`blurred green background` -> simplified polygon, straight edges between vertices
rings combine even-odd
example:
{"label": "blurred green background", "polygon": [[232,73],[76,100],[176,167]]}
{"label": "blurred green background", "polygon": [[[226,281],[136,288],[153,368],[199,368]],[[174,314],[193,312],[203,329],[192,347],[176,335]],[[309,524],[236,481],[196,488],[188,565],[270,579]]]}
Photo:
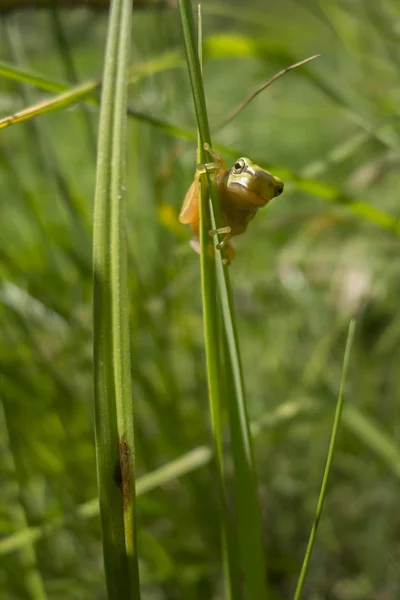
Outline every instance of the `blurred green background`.
{"label": "blurred green background", "polygon": [[[246,234],[234,240],[238,255],[230,270],[234,292],[250,416],[256,425],[255,445],[269,577],[278,598],[291,598],[294,590],[314,514],[333,419],[349,318],[359,316],[346,389],[346,405],[326,502],[304,595],[309,600],[390,600],[400,597],[399,436],[400,320],[397,308],[400,288],[399,269],[400,59],[400,5],[394,0],[283,0],[277,5],[259,0],[244,1],[204,2],[204,75],[211,130],[242,100],[277,71],[314,53],[322,57],[276,82],[213,138],[215,148],[223,144],[228,164],[243,154],[285,180],[285,193],[257,215]],[[91,240],[98,106],[86,103],[0,131],[0,599],[34,598],[29,578],[41,576],[49,599],[105,598],[99,516],[76,515],[77,506],[96,497],[93,420],[91,310]],[[142,116],[130,118],[128,137],[128,236],[130,268],[133,391],[137,416],[136,439],[138,471],[142,476],[195,448],[210,444],[198,257],[189,247],[190,232],[176,221],[195,168],[195,146],[159,126],[161,121],[195,133],[195,121],[177,9],[135,11],[129,105]],[[222,599],[217,497],[210,463],[139,497],[139,549],[143,599]],[[71,85],[101,77],[107,22],[107,14],[79,9],[63,12],[25,11],[2,18],[0,59]],[[35,88],[0,78],[0,116],[6,116],[50,96]],[[30,547],[25,527],[40,527],[40,538]],[[9,544],[22,529],[19,543]]]}

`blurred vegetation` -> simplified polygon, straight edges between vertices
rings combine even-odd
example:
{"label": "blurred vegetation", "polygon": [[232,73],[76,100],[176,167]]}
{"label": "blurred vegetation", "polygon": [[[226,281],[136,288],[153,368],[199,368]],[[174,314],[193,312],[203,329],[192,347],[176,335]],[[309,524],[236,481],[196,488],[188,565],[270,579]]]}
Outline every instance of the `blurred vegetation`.
{"label": "blurred vegetation", "polygon": [[[328,492],[304,596],[310,600],[329,599],[342,600],[393,599],[400,596],[399,497],[400,455],[399,447],[400,319],[397,311],[399,243],[398,167],[400,156],[398,108],[400,97],[400,8],[394,0],[282,1],[278,4],[253,1],[204,3],[204,79],[212,131],[239,102],[277,71],[314,53],[322,57],[278,81],[213,138],[214,147],[225,146],[228,162],[243,154],[285,179],[285,193],[257,216],[246,234],[234,241],[238,256],[231,268],[250,415],[255,425],[255,444],[269,576],[278,598],[292,598],[312,521],[328,447],[349,318],[359,316],[347,382],[344,414]],[[99,518],[96,511],[78,508],[97,496],[93,430],[91,307],[91,235],[98,106],[87,102],[0,131],[0,451],[0,597],[9,600],[28,598],[80,599],[105,597]],[[178,137],[181,131],[195,133],[195,122],[177,10],[137,12],[134,16],[130,103],[128,181],[128,236],[130,268],[133,393],[137,418],[136,438],[138,474],[145,475],[192,450],[210,444],[198,259],[188,245],[190,234],[176,220],[195,168],[195,146]],[[222,598],[217,497],[213,472],[207,460],[200,466],[139,496],[139,541],[143,599],[156,600]],[[80,9],[72,12],[16,14],[1,21],[1,61],[71,86],[101,77],[107,16]],[[3,77],[0,82],[1,118],[51,96],[35,87]],[[32,544],[25,527],[39,527],[40,537]]]}
{"label": "blurred vegetation", "polygon": [[[21,10],[40,9],[47,8],[54,9],[54,3],[50,0],[0,0],[0,13],[5,14],[15,12]],[[109,9],[110,3],[108,0],[61,0],[57,2],[57,8],[70,9],[81,7],[90,8],[91,10],[102,11]],[[157,8],[163,10],[174,6],[173,0],[132,0],[132,5],[135,10],[144,10]]]}

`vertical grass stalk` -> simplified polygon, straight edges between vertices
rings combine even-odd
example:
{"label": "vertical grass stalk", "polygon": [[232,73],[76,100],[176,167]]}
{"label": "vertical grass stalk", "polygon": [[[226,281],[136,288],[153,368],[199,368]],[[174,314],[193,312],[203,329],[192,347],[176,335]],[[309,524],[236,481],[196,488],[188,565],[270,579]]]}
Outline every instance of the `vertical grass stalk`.
{"label": "vertical grass stalk", "polygon": [[94,270],[94,359],[96,446],[100,510],[103,534],[104,557],[108,596],[114,600],[140,597],[136,536],[135,509],[134,446],[133,411],[131,388],[127,271],[127,255],[125,225],[125,158],[126,148],[128,64],[131,32],[131,2],[127,0],[116,0],[112,3],[106,52],[101,104],[95,200],[93,256]]}
{"label": "vertical grass stalk", "polygon": [[[238,535],[242,569],[248,600],[265,600],[267,596],[266,575],[260,510],[258,500],[251,439],[246,407],[242,374],[232,299],[227,268],[223,266],[220,252],[214,252],[213,261],[209,257],[209,226],[213,229],[220,227],[221,222],[218,193],[215,179],[207,171],[207,179],[211,203],[202,199],[201,244],[201,258],[203,273],[203,292],[207,358],[211,407],[212,417],[217,428],[221,427],[219,423],[222,397],[229,406],[235,475],[237,513],[239,526]],[[199,58],[196,50],[193,15],[190,0],[179,0],[179,4],[188,66],[201,144],[200,155],[202,162],[210,162],[211,158],[203,149],[205,143],[211,144],[202,77]],[[215,273],[211,273],[216,264],[217,294],[212,292],[215,285]],[[219,439],[215,440],[217,453],[219,453]],[[222,327],[218,326],[219,315],[222,315]],[[223,380],[227,382],[224,389],[220,386]],[[230,395],[226,392],[228,388],[233,391]],[[218,460],[222,462],[222,453]]]}
{"label": "vertical grass stalk", "polygon": [[[217,289],[215,265],[213,254],[213,248],[209,234],[211,228],[210,211],[208,205],[208,196],[205,178],[201,177],[199,182],[200,206],[201,281],[202,291],[207,374],[210,410],[220,510],[220,532],[224,578],[225,596],[227,600],[240,600],[241,596],[239,576],[237,569],[238,565],[237,548],[234,530],[230,522],[224,482],[223,440],[222,407],[223,399],[221,381],[221,376],[223,369],[221,340],[221,321],[217,298]],[[198,56],[202,75],[202,29],[201,8],[199,4],[198,9]],[[197,162],[200,162],[201,150],[201,139],[199,134],[198,139]]]}

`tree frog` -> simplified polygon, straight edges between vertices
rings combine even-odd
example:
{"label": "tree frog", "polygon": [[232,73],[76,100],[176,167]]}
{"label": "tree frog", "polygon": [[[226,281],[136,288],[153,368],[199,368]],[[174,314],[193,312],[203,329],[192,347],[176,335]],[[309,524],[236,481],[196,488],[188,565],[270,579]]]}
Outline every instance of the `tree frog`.
{"label": "tree frog", "polygon": [[284,187],[282,180],[274,176],[254,163],[249,159],[244,157],[237,159],[230,170],[226,168],[226,163],[224,159],[213,151],[207,143],[203,147],[212,155],[214,162],[203,165],[198,165],[193,182],[186,194],[180,214],[179,219],[181,223],[190,224],[195,235],[190,244],[195,251],[200,253],[199,230],[199,175],[210,169],[216,172],[216,178],[221,206],[223,225],[220,229],[209,231],[210,235],[225,234],[223,240],[216,245],[217,249],[226,248],[225,257],[223,263],[230,264],[236,253],[229,239],[244,232],[255,215],[258,209],[264,206],[273,198],[281,194]]}

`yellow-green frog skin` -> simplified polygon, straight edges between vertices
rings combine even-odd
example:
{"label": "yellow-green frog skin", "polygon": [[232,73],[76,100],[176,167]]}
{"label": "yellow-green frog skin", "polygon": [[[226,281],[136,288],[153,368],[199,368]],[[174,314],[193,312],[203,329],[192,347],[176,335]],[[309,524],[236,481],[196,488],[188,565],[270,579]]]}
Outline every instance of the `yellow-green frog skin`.
{"label": "yellow-green frog skin", "polygon": [[224,247],[226,251],[224,262],[228,264],[234,259],[236,253],[229,241],[231,237],[243,233],[247,228],[249,223],[254,217],[259,208],[263,207],[272,199],[282,193],[284,186],[282,180],[274,176],[247,158],[243,157],[237,160],[229,171],[223,158],[207,148],[212,155],[215,162],[210,165],[201,166],[196,171],[194,180],[185,197],[179,218],[180,222],[191,226],[195,235],[191,242],[192,248],[198,252],[200,251],[199,237],[199,175],[211,166],[216,172],[216,178],[220,201],[223,226],[218,232],[226,234],[223,240],[217,247]]}

